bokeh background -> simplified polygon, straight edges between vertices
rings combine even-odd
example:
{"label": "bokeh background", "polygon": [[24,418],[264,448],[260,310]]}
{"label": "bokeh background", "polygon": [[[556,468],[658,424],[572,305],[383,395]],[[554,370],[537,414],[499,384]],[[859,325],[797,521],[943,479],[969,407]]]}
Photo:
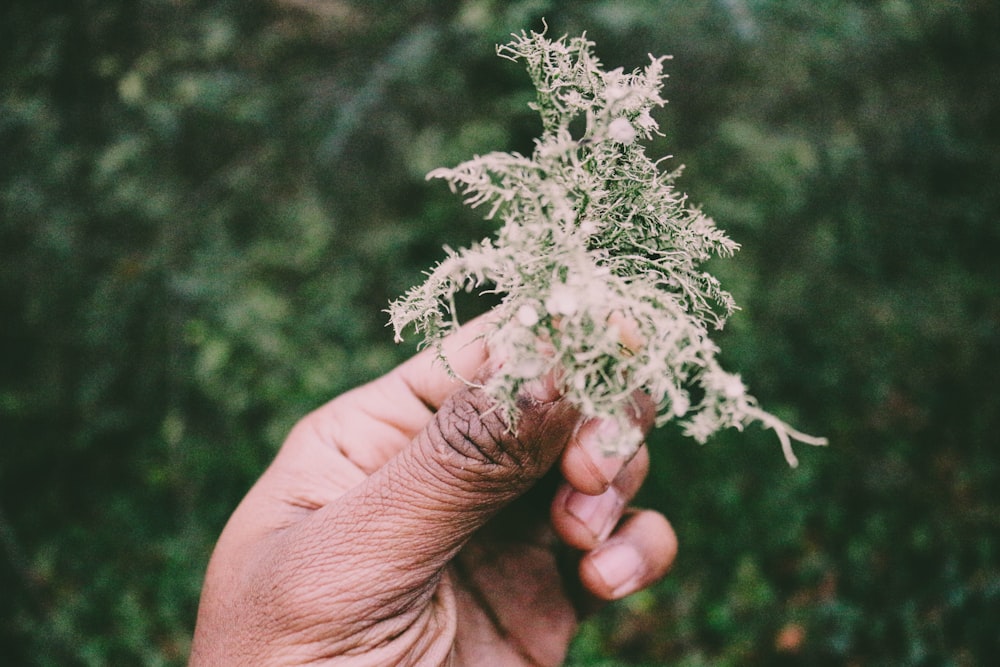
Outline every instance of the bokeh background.
{"label": "bokeh background", "polygon": [[427,170],[491,150],[529,151],[540,124],[526,105],[533,93],[521,67],[493,55],[511,32],[549,25],[551,35],[589,33],[607,67],[644,65],[648,54],[673,54],[659,138],[648,150],[687,167],[679,185],[745,248],[734,258],[712,266],[743,307],[718,338],[727,367],[737,370],[766,407],[805,430],[831,438],[827,449],[800,448],[801,468],[787,469],[772,433],[751,429],[698,446],[668,426],[651,437],[654,470],[641,500],[671,516],[682,543],[676,569],[661,586],[609,607],[585,626],[573,648],[572,665],[985,665],[1000,654],[1000,5],[994,0],[758,0],[570,1],[294,0],[7,0],[0,12],[0,655],[8,665],[181,665],[186,659],[203,569],[226,518],[300,416],[323,401],[394,366],[414,349],[393,345],[383,309],[442,255],[441,244],[464,245],[492,230],[439,183],[424,183]]}

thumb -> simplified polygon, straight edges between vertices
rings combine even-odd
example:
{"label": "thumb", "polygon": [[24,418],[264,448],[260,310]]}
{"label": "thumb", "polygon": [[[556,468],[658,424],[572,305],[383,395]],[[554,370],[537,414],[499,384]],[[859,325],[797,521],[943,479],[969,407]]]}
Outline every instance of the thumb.
{"label": "thumb", "polygon": [[[578,425],[580,414],[561,398],[542,388],[520,399],[517,431],[513,432],[484,390],[468,386],[448,396],[425,428],[403,450],[365,480],[284,533],[285,545],[294,545],[281,561],[295,571],[297,562],[308,569],[311,587],[328,587],[314,598],[333,602],[347,595],[355,607],[350,616],[358,618],[389,617],[412,608],[419,598],[431,594],[441,572],[474,532],[506,505],[524,493],[554,465]],[[355,590],[345,590],[345,579],[359,574],[363,597]]]}
{"label": "thumb", "polygon": [[556,462],[578,425],[580,414],[541,382],[535,382],[535,391],[522,396],[518,403],[519,412],[516,430],[512,430],[491,399],[479,388],[467,388],[453,394],[396,462],[411,478],[410,490],[425,499],[424,511],[444,512],[442,518],[448,518],[458,510],[463,520],[461,524],[448,523],[456,539],[464,541],[463,531],[480,528],[492,515],[533,486]]}

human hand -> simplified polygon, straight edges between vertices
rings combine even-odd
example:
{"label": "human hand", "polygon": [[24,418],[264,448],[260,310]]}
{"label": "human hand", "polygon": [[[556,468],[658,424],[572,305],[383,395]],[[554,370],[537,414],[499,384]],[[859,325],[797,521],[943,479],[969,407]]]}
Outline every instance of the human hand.
{"label": "human hand", "polygon": [[[277,457],[233,514],[219,541],[206,574],[191,657],[191,665],[446,665],[548,666],[562,663],[581,614],[601,600],[617,599],[656,582],[668,569],[677,550],[671,525],[658,513],[625,509],[646,476],[649,460],[644,446],[629,460],[604,457],[596,451],[609,426],[584,419],[557,394],[551,382],[539,381],[519,401],[522,411],[515,437],[484,393],[450,376],[427,350],[378,380],[340,396],[303,419],[292,431]],[[469,324],[447,341],[445,349],[453,368],[464,377],[484,376],[491,363],[479,336],[483,323]],[[635,415],[636,425],[646,431],[654,418],[652,406]]]}

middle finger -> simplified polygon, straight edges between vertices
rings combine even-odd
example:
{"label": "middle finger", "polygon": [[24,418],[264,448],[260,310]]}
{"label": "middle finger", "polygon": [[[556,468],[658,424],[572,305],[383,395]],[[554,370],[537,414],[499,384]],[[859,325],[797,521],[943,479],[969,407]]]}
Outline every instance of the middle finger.
{"label": "middle finger", "polygon": [[614,478],[605,491],[595,494],[585,493],[573,487],[569,482],[563,481],[554,498],[551,510],[551,522],[558,536],[569,546],[583,550],[589,550],[601,543],[608,537],[642,484],[649,470],[649,455],[644,444]]}

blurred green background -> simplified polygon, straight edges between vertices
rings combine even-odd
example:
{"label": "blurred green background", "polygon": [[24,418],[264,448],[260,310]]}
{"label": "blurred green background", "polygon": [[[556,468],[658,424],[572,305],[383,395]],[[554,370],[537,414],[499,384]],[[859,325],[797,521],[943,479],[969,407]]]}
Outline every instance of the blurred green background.
{"label": "blurred green background", "polygon": [[674,572],[661,586],[608,608],[586,625],[573,649],[573,665],[983,665],[1000,655],[1000,4],[993,0],[831,0],[511,1],[7,0],[0,9],[0,654],[9,665],[180,665],[186,660],[203,569],[222,524],[299,416],[330,397],[391,368],[414,348],[393,345],[383,309],[442,255],[441,244],[464,245],[492,229],[424,172],[489,150],[529,150],[540,123],[526,105],[533,93],[521,67],[493,55],[511,32],[549,25],[552,35],[589,33],[607,67],[643,65],[649,54],[673,54],[661,125],[666,135],[649,149],[688,167],[679,184],[745,249],[713,267],[743,307],[719,338],[728,368],[740,372],[766,408],[833,443],[826,449],[799,448],[801,468],[788,470],[771,432],[726,433],[702,448],[666,427],[651,438],[655,469],[641,499],[672,517],[682,545]]}

